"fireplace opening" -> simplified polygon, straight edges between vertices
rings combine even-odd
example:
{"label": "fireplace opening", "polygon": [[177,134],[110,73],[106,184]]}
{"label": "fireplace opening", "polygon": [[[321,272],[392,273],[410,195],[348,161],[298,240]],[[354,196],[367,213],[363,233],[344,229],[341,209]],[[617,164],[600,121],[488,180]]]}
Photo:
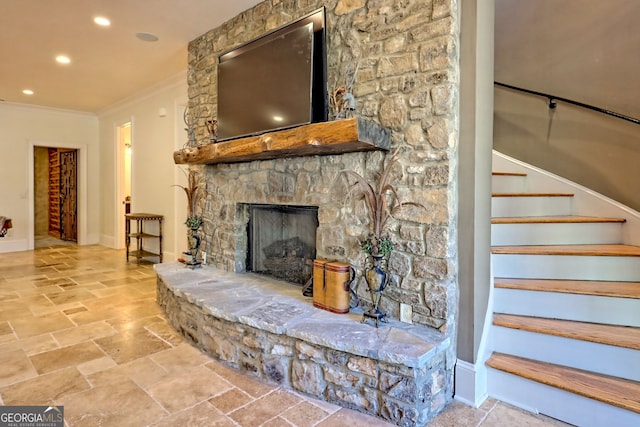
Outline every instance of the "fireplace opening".
{"label": "fireplace opening", "polygon": [[295,284],[304,285],[313,275],[313,261],[316,256],[316,233],[318,225],[318,207],[308,206],[274,205],[252,204],[249,207],[249,219],[247,229],[248,244],[247,248],[247,270],[252,272],[269,276]]}

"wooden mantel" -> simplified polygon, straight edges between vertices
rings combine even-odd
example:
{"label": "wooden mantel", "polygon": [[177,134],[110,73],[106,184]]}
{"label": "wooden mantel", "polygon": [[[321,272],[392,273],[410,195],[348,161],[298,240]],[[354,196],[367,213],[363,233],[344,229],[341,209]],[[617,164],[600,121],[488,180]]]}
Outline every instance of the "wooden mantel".
{"label": "wooden mantel", "polygon": [[266,133],[259,136],[254,136],[201,146],[184,148],[173,153],[175,164],[206,164],[229,163],[271,159],[285,157],[337,154],[350,152],[380,150],[389,150],[391,137],[390,131],[371,121],[360,118],[352,118],[341,120],[310,124],[284,130]]}

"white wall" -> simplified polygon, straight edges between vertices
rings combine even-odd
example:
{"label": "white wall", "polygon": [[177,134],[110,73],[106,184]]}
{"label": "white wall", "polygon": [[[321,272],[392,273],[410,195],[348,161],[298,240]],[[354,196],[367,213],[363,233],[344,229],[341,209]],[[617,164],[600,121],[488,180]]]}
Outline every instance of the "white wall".
{"label": "white wall", "polygon": [[[117,217],[120,201],[116,199],[116,127],[128,121],[132,121],[132,162],[131,166],[132,178],[132,212],[154,213],[164,215],[163,246],[165,261],[176,260],[176,254],[186,249],[186,242],[177,241],[176,234],[182,236],[184,218],[176,214],[175,204],[180,202],[177,197],[184,197],[180,189],[173,186],[176,182],[182,184],[178,168],[173,161],[173,152],[186,142],[187,137],[182,120],[182,105],[186,104],[187,94],[186,75],[166,85],[149,93],[122,102],[98,114],[101,164],[100,177],[100,191],[102,210],[100,243],[110,247],[123,247],[124,236],[118,228],[123,222]],[[156,249],[156,241],[149,241],[151,250]]]}
{"label": "white wall", "polygon": [[20,251],[27,250],[33,241],[33,213],[30,207],[30,168],[33,164],[32,153],[34,145],[82,147],[86,152],[86,164],[79,167],[92,172],[87,174],[86,191],[86,227],[83,244],[97,243],[100,232],[100,220],[99,175],[100,165],[99,160],[98,119],[92,114],[58,110],[14,104],[0,103],[0,215],[12,217],[13,227],[4,238],[0,238],[0,252]]}

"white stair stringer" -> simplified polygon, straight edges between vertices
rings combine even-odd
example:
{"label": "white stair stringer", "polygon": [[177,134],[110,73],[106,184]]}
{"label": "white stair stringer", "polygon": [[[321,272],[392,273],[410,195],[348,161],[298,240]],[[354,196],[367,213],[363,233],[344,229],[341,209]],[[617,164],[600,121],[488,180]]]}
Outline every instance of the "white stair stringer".
{"label": "white stair stringer", "polygon": [[546,362],[633,380],[640,381],[640,351],[633,349],[574,339],[494,325],[493,343],[495,351],[535,360]]}
{"label": "white stair stringer", "polygon": [[517,406],[534,413],[539,413],[582,427],[600,427],[604,426],[627,427],[637,427],[640,423],[640,414],[553,387],[495,369],[488,368],[488,385],[491,396],[497,399]]}

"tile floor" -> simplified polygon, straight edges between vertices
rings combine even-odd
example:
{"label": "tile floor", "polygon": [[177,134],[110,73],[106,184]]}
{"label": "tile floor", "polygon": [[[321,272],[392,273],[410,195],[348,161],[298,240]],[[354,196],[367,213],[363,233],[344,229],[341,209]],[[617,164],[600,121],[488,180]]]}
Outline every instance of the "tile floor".
{"label": "tile floor", "polygon": [[[0,254],[0,405],[64,405],[67,426],[261,426],[268,427],[391,426],[380,420],[255,380],[214,361],[183,341],[165,321],[155,301],[155,275],[151,264],[126,263],[124,252],[97,246],[71,246],[40,247],[34,251]],[[500,402],[489,400],[477,410],[455,401],[428,426],[557,426],[563,424],[551,419],[526,413]]]}

